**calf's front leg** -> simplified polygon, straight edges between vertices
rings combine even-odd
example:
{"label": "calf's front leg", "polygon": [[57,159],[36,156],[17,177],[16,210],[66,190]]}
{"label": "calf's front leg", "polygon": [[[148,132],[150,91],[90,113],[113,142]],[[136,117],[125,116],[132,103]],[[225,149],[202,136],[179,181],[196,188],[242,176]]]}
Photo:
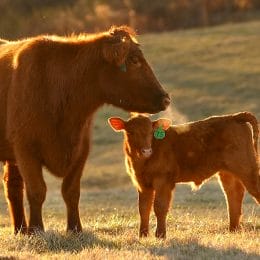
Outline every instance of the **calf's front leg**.
{"label": "calf's front leg", "polygon": [[153,189],[149,189],[145,188],[140,191],[138,191],[139,195],[139,207],[140,221],[140,225],[139,236],[142,237],[147,237],[149,232],[149,219],[152,206],[154,198],[154,191]]}
{"label": "calf's front leg", "polygon": [[173,187],[167,183],[163,183],[159,180],[155,185],[155,193],[154,206],[154,210],[157,220],[157,225],[156,229],[155,236],[159,238],[166,238],[166,219],[167,215],[170,205],[172,197],[172,191],[174,187]]}

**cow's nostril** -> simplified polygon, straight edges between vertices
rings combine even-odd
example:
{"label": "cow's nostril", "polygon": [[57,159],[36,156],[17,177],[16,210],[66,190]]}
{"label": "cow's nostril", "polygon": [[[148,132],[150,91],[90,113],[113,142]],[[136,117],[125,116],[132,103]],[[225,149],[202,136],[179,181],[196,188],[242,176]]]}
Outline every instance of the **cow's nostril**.
{"label": "cow's nostril", "polygon": [[171,100],[169,96],[167,95],[168,96],[164,98],[162,102],[165,107],[168,107],[170,104]]}

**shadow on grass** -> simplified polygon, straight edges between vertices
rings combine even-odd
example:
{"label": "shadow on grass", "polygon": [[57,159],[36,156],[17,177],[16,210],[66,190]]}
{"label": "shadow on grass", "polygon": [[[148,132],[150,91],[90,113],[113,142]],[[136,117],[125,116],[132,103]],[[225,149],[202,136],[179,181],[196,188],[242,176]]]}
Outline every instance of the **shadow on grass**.
{"label": "shadow on grass", "polygon": [[260,231],[260,225],[258,224],[247,223],[243,224],[242,222],[242,230],[246,232],[251,231],[256,232]]}
{"label": "shadow on grass", "polygon": [[183,242],[175,240],[171,240],[166,248],[159,245],[157,246],[153,246],[148,249],[151,254],[157,257],[163,256],[166,259],[259,259],[259,255],[252,253],[248,253],[236,248],[220,249],[213,247],[206,246],[199,244],[197,240],[192,240],[188,242]]}
{"label": "shadow on grass", "polygon": [[[107,249],[115,251],[127,250],[131,250],[147,253],[148,251],[150,255],[156,257],[163,257],[163,259],[242,259],[259,259],[259,255],[255,253],[249,253],[238,248],[233,247],[222,249],[224,247],[202,245],[198,239],[192,239],[184,241],[176,238],[172,239],[153,241],[155,240],[140,240],[137,238],[129,238],[128,246],[125,245],[125,242],[120,241],[114,242],[112,238],[117,236],[118,233],[123,231],[119,229],[116,233],[108,230],[102,230],[111,235],[106,238],[95,235],[94,232],[86,231],[77,234],[71,233],[60,233],[57,231],[49,231],[32,236],[20,235],[14,237],[15,243],[11,242],[10,246],[14,246],[15,251],[27,251],[34,252],[38,254],[42,254],[46,253],[50,254],[65,253],[65,252],[75,254],[87,249],[88,250],[99,248],[105,250]],[[13,251],[10,247],[9,251]]]}
{"label": "shadow on grass", "polygon": [[54,252],[52,253],[64,252],[77,253],[85,249],[89,249],[97,247],[113,249],[119,248],[116,244],[110,241],[104,239],[100,239],[91,232],[87,231],[80,233],[75,234],[73,233],[66,233],[62,234],[58,232],[52,231],[48,231],[42,234],[41,232],[34,236],[29,237],[32,241],[30,247],[38,253]]}

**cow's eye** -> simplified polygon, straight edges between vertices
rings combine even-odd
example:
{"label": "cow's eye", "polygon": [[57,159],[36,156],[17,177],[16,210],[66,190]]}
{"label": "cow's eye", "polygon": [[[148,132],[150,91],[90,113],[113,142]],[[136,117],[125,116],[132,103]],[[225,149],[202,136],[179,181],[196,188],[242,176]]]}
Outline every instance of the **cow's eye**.
{"label": "cow's eye", "polygon": [[132,58],[131,56],[130,62],[135,66],[140,67],[141,65],[141,63],[138,57],[134,56]]}

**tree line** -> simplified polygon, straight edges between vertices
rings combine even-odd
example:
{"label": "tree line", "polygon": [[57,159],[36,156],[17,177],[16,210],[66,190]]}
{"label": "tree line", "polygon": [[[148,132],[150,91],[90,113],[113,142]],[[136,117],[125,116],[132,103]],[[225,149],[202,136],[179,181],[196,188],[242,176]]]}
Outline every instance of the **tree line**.
{"label": "tree line", "polygon": [[69,34],[74,32],[91,31],[99,31],[107,28],[114,24],[128,24],[135,28],[141,33],[155,31],[162,31],[188,28],[202,26],[209,26],[227,22],[234,22],[260,18],[260,0],[147,0],[61,0],[57,1],[51,0],[0,0],[0,37],[12,39],[43,33]]}

